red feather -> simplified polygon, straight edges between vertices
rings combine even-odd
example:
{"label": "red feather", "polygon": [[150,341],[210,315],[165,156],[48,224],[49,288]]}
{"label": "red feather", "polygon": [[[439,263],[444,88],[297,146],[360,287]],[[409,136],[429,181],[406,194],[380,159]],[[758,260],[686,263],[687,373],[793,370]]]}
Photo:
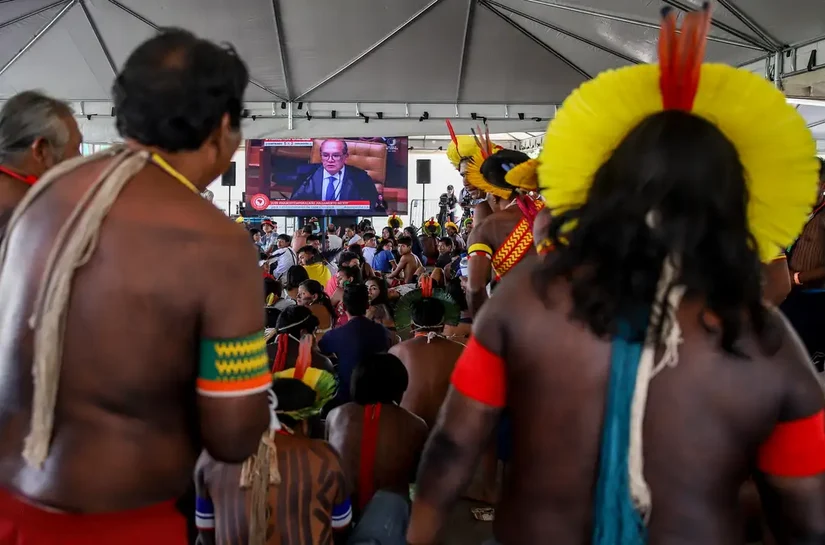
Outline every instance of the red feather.
{"label": "red feather", "polygon": [[277,336],[277,348],[276,355],[271,368],[271,373],[276,373],[284,370],[285,369],[289,338],[288,334],[282,333]]}
{"label": "red feather", "polygon": [[422,292],[422,295],[426,298],[432,297],[433,293],[432,277],[426,276],[420,280],[420,288]]}
{"label": "red feather", "polygon": [[453,127],[449,119],[447,119],[446,122],[451,138],[452,141],[455,145],[457,149],[458,147],[458,141]]}
{"label": "red feather", "polygon": [[299,380],[303,380],[306,371],[311,365],[311,355],[313,339],[312,335],[307,334],[302,337],[299,347],[299,352],[295,367],[294,378]]}
{"label": "red feather", "polygon": [[690,13],[686,15],[680,33],[677,33],[676,14],[670,9],[663,10],[663,19],[660,32],[659,51],[660,79],[660,90],[662,94],[663,105],[666,110],[676,110],[691,111],[698,91],[701,68],[705,53],[707,36],[710,28],[711,17],[709,4],[705,3],[700,11]]}
{"label": "red feather", "polygon": [[490,134],[489,127],[486,122],[484,123],[485,129],[485,138],[487,147],[487,151],[489,155],[493,155],[492,143],[490,138]]}

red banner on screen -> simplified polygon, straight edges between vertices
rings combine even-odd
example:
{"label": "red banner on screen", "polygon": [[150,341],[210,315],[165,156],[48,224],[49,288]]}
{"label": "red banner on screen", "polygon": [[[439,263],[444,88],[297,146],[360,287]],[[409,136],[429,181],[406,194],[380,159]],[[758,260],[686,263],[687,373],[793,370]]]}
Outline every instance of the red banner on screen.
{"label": "red banner on screen", "polygon": [[348,210],[370,210],[370,201],[334,201],[298,200],[290,201],[280,200],[278,201],[271,201],[265,210],[274,211],[287,209],[296,210],[314,210],[325,209]]}

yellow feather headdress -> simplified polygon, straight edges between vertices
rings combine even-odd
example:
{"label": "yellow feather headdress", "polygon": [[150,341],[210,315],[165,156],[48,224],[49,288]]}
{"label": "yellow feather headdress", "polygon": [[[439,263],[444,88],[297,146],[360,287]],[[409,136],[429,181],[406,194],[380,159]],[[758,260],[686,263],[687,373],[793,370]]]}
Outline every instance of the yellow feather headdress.
{"label": "yellow feather headdress", "polygon": [[[467,165],[465,174],[468,183],[481,190],[504,199],[510,198],[514,191],[521,190],[528,192],[538,190],[538,180],[537,169],[539,164],[537,160],[531,159],[518,164],[507,166],[508,170],[504,177],[505,185],[498,185],[490,182],[481,172],[481,166],[487,159],[478,151]],[[494,150],[492,157],[504,150],[499,148]]]}
{"label": "yellow feather headdress", "polygon": [[[585,203],[596,173],[630,132],[649,116],[671,109],[687,111],[714,124],[734,146],[744,167],[749,197],[747,208],[749,227],[756,241],[761,260],[768,262],[775,257],[778,249],[788,247],[801,231],[816,199],[819,167],[815,143],[803,117],[787,102],[783,93],[757,74],[720,64],[701,64],[704,53],[703,45],[696,49],[697,62],[687,70],[676,64],[671,35],[675,37],[675,29],[672,34],[663,33],[660,43],[660,64],[635,66],[608,71],[583,84],[567,98],[548,127],[538,169],[540,188],[548,207],[556,213],[579,207]],[[675,25],[675,15],[671,14],[662,30]],[[681,74],[685,81],[672,83]]]}

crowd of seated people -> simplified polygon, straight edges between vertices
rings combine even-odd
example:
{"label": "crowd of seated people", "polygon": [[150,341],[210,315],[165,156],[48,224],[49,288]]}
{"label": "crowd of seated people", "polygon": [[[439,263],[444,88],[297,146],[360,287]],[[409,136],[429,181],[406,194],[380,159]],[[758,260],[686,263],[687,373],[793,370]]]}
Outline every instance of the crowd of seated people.
{"label": "crowd of seated people", "polygon": [[[427,400],[422,391],[432,389],[427,371],[416,372],[416,343],[405,349],[401,337],[413,340],[415,329],[407,322],[396,328],[395,313],[401,297],[425,284],[443,289],[467,312],[461,284],[466,271],[459,256],[440,267],[424,268],[420,250],[414,227],[398,233],[387,227],[379,240],[367,223],[344,230],[340,250],[326,251],[307,233],[307,244],[292,253],[290,236],[269,231],[265,234],[282,246],[279,256],[261,255],[268,334],[267,353],[271,365],[281,427],[263,438],[257,455],[242,464],[226,465],[202,455],[196,471],[199,538],[201,544],[245,542],[258,534],[269,539],[279,533],[279,543],[366,543],[385,528],[387,520],[397,521],[399,541],[409,516],[410,488],[433,418],[432,410],[442,399]],[[439,336],[464,341],[470,330],[461,323],[437,329]],[[255,514],[265,502],[270,513],[265,525]],[[416,267],[412,282],[404,283],[408,261]],[[453,366],[453,350],[448,350],[447,374]],[[285,499],[297,489],[300,501]],[[252,239],[260,246],[261,235],[253,232]],[[391,266],[382,275],[382,258]],[[403,282],[393,282],[392,273],[397,272]],[[280,259],[291,260],[287,269],[281,266]],[[406,391],[417,397],[405,402]],[[440,398],[446,394],[446,388],[438,388]],[[438,348],[434,343],[423,350]]]}
{"label": "crowd of seated people", "polygon": [[[277,319],[267,318],[276,331],[267,346],[280,425],[266,434],[256,455],[239,464],[220,463],[203,453],[194,474],[197,492],[196,517],[200,544],[250,543],[259,538],[285,543],[386,543],[375,536],[387,537],[387,521],[393,521],[393,542],[401,544],[409,515],[411,486],[430,429],[423,417],[403,407],[408,388],[421,389],[410,382],[409,364],[389,352],[396,337],[381,321],[366,317],[378,307],[391,314],[386,285],[373,276],[368,282],[372,288],[360,281],[360,267],[345,265],[339,269],[340,303],[348,319],[320,336],[323,318],[330,318],[329,298],[316,280],[301,280],[292,296],[273,278],[264,279],[266,311],[277,311]],[[298,272],[290,270],[291,285],[302,278]]]}
{"label": "crowd of seated people", "polygon": [[439,244],[441,252],[437,261],[425,257],[415,226],[409,226],[401,230],[386,225],[378,235],[368,221],[342,229],[330,225],[327,236],[333,234],[342,240],[340,248],[335,238],[333,248],[324,247],[321,238],[312,233],[312,225],[299,231],[308,243],[293,251],[291,235],[275,233],[267,222],[266,232],[250,229],[252,240],[259,248],[264,277],[268,327],[274,328],[279,314],[287,307],[295,304],[308,307],[320,322],[315,335],[319,340],[331,330],[345,325],[350,319],[343,302],[345,287],[350,284],[365,284],[370,301],[364,317],[383,326],[390,332],[390,344],[395,344],[408,335],[409,331],[397,331],[394,319],[394,309],[399,298],[417,287],[420,278],[431,277],[437,287],[446,289],[463,308],[464,315],[459,326],[447,326],[446,335],[466,338],[470,331],[470,322],[464,295],[467,274],[466,255],[459,252],[450,237],[444,237]]}

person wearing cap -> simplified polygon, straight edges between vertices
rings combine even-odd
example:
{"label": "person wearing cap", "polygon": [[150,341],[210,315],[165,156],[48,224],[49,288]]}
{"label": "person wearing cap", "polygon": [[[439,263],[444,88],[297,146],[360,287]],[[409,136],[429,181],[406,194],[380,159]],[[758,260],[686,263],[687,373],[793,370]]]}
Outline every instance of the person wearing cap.
{"label": "person wearing cap", "polygon": [[275,230],[275,224],[269,219],[264,219],[261,223],[261,229],[263,233],[261,239],[261,247],[263,252],[269,255],[277,248],[277,234]]}
{"label": "person wearing cap", "polygon": [[448,222],[455,222],[455,207],[458,201],[454,189],[454,185],[448,185],[445,193],[441,194],[439,201],[439,221],[441,225],[445,225]]}

